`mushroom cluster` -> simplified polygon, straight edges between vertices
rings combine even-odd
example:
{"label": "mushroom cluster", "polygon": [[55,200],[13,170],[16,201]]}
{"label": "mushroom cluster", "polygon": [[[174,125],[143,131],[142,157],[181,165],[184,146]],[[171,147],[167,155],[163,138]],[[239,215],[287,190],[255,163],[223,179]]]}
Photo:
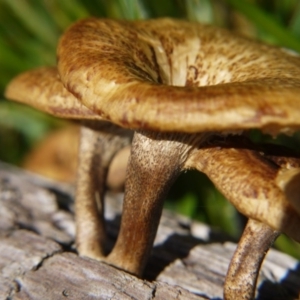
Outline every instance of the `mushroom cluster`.
{"label": "mushroom cluster", "polygon": [[[224,287],[224,299],[250,299],[254,297],[256,280],[264,257],[278,235],[283,232],[300,243],[300,210],[299,189],[296,183],[300,172],[300,158],[280,146],[255,145],[249,141],[244,133],[255,127],[273,135],[280,133],[291,133],[300,128],[300,57],[288,51],[250,40],[222,29],[190,22],[168,19],[161,19],[142,21],[120,21],[92,18],[77,22],[66,31],[59,42],[57,54],[58,61],[56,68],[42,68],[24,73],[12,80],[6,91],[6,97],[28,104],[57,116],[82,120],[76,201],[77,249],[80,254],[105,261],[136,275],[141,276],[151,249],[161,214],[164,198],[169,188],[182,170],[195,169],[205,173],[234,206],[249,219],[228,270]],[[127,170],[123,211],[120,230],[117,241],[111,253],[106,256],[104,251],[105,233],[103,219],[104,185],[109,165],[116,153],[129,144],[131,149]]]}

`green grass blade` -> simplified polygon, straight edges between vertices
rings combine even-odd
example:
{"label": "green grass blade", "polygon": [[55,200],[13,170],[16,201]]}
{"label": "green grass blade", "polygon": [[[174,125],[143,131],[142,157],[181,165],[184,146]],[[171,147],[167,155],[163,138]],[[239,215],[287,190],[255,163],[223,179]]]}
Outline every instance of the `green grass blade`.
{"label": "green grass blade", "polygon": [[290,25],[289,27],[292,33],[293,32],[300,40],[300,2],[298,2],[298,3],[295,9],[294,8],[294,13],[290,23]]}
{"label": "green grass blade", "polygon": [[212,5],[210,0],[185,0],[187,18],[192,21],[198,21],[204,23],[213,23],[214,18],[213,13]]}
{"label": "green grass blade", "polygon": [[129,20],[144,19],[148,17],[148,15],[142,1],[136,0],[117,0],[113,1],[110,1],[108,6],[107,4],[107,14],[112,17],[119,19],[127,19]]}
{"label": "green grass blade", "polygon": [[44,12],[38,9],[37,9],[35,5],[29,5],[29,1],[9,0],[2,0],[12,11],[16,16],[29,31],[39,39],[52,47],[55,43],[56,45],[57,37],[56,28],[48,22],[48,19],[44,18]]}
{"label": "green grass blade", "polygon": [[294,34],[279,24],[276,20],[253,4],[247,1],[235,0],[226,0],[230,5],[243,14],[249,19],[259,28],[264,31],[273,35],[278,43],[283,46],[300,52],[300,42]]}

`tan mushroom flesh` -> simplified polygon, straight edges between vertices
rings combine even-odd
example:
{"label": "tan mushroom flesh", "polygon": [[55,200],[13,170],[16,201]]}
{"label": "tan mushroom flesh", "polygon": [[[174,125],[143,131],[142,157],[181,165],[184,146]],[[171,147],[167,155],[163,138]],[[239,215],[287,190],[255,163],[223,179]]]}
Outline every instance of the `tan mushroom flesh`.
{"label": "tan mushroom flesh", "polygon": [[[200,24],[168,19],[161,19],[135,22],[89,19],[76,23],[62,36],[58,48],[58,69],[61,81],[65,88],[74,95],[79,102],[99,117],[125,128],[135,131],[127,174],[123,214],[119,236],[115,246],[106,261],[137,275],[141,275],[152,246],[161,213],[163,199],[169,188],[180,172],[185,169],[195,168],[207,174],[219,189],[244,214],[250,218],[228,272],[224,289],[225,299],[251,299],[254,294],[257,275],[264,256],[279,232],[283,232],[300,242],[300,217],[287,195],[278,185],[276,179],[277,173],[285,167],[269,157],[267,152],[263,155],[256,149],[240,143],[229,134],[253,128],[257,128],[272,134],[292,132],[300,128],[300,59],[282,50],[237,36],[225,30]],[[103,254],[93,250],[98,248],[90,239],[99,242],[95,225],[94,206],[90,206],[84,218],[77,220],[77,227],[91,228],[85,239],[80,230],[76,235],[80,253],[101,259]],[[98,154],[97,149],[100,145],[91,138],[88,151],[83,151],[87,145],[82,141],[82,153],[88,153],[92,157]],[[94,180],[89,172],[82,182],[87,185]],[[291,158],[294,166],[299,167],[299,159]],[[77,215],[83,209],[79,203],[77,198]],[[81,167],[80,174],[89,171]],[[82,252],[80,243],[86,244]]]}

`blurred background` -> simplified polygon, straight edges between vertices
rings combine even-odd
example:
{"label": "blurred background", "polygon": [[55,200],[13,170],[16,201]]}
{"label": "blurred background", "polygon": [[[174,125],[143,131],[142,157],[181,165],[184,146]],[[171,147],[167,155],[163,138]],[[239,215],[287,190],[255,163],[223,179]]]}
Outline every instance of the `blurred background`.
{"label": "blurred background", "polygon": [[[66,121],[57,119],[16,103],[4,100],[4,88],[11,78],[21,72],[38,66],[55,65],[55,55],[58,38],[67,27],[78,19],[92,16],[122,19],[146,19],[166,16],[209,23],[228,28],[241,34],[248,36],[300,52],[300,0],[135,0],[0,0],[0,160],[19,166],[25,166],[32,170],[43,169],[45,174],[67,182],[74,182],[76,163],[76,147],[78,130]],[[169,194],[166,207],[221,229],[237,239],[242,232],[245,221],[214,187],[205,176],[196,172],[187,172],[182,174]],[[300,134],[291,137],[281,136],[275,140],[268,136],[263,136],[259,131],[253,131],[251,135],[255,141],[263,140],[286,145],[297,150],[300,149]],[[276,243],[276,247],[300,259],[300,246],[282,235]],[[60,172],[55,171],[58,165]]]}

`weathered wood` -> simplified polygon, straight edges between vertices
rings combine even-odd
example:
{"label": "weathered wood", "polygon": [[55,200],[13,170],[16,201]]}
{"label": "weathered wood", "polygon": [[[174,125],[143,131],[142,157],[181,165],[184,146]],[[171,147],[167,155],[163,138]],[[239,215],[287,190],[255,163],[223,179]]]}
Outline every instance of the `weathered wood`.
{"label": "weathered wood", "polygon": [[[85,258],[78,257],[74,249],[74,239],[75,229],[73,211],[73,188],[19,170],[0,163],[0,299],[222,299],[222,287],[229,262],[236,245],[228,240],[224,234],[214,231],[207,226],[169,212],[165,211],[162,218],[152,255],[146,269],[144,281],[104,263]],[[300,290],[300,263],[287,255],[271,249],[263,266],[259,279],[257,299],[296,299]],[[120,216],[122,195],[108,195],[106,214],[108,235],[109,237],[108,250],[112,247],[118,231]]]}

